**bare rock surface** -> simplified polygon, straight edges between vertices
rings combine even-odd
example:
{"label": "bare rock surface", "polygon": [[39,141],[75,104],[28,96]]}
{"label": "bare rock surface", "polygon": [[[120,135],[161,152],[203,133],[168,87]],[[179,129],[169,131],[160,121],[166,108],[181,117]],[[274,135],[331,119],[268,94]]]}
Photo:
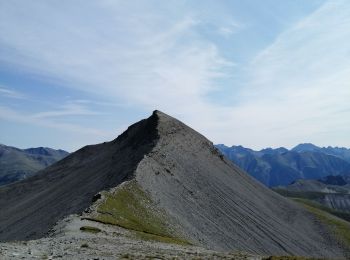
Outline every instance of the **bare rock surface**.
{"label": "bare rock surface", "polygon": [[324,233],[320,229],[318,221],[307,211],[265,187],[243,172],[221,155],[209,140],[180,122],[158,111],[159,120],[158,129],[160,138],[155,147],[140,163],[136,171],[136,179],[145,190],[149,191],[158,202],[161,208],[165,208],[178,223],[189,238],[207,247],[217,250],[229,250],[236,249],[258,254],[269,254],[282,255],[287,254],[330,257],[342,257],[344,253],[339,244],[325,238]]}
{"label": "bare rock surface", "polygon": [[[334,258],[345,258],[349,249],[339,243],[313,215],[302,207],[270,190],[247,175],[220,154],[209,140],[179,121],[159,111],[155,111],[152,116],[135,124],[112,142],[85,147],[45,170],[36,176],[0,189],[0,241],[27,240],[41,238],[40,240],[29,241],[28,244],[45,245],[50,248],[52,244],[63,246],[70,235],[65,235],[51,243],[49,238],[45,238],[56,222],[72,214],[80,214],[91,205],[97,193],[117,186],[127,180],[136,180],[139,186],[148,193],[157,206],[166,212],[170,222],[174,224],[188,241],[195,245],[222,252],[243,251],[253,254],[268,255],[295,255]],[[90,244],[99,243],[97,236],[93,233]],[[137,248],[148,248],[146,243]],[[104,245],[110,243],[100,238]],[[6,247],[14,244],[2,244]],[[136,239],[132,243],[138,243]]]}

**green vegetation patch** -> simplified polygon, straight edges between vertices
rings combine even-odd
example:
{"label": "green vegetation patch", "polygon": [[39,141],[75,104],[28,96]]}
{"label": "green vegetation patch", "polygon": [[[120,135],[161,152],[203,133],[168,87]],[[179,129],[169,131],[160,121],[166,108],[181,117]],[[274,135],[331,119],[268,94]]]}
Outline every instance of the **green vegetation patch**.
{"label": "green vegetation patch", "polygon": [[304,191],[291,191],[283,189],[273,188],[273,190],[281,195],[286,197],[299,198],[303,198],[311,200],[322,199],[325,197],[325,193],[320,192]]}
{"label": "green vegetation patch", "polygon": [[341,242],[345,244],[346,246],[350,247],[350,223],[344,220],[338,218],[328,213],[317,207],[311,202],[304,199],[296,199],[298,198],[294,199],[294,200],[300,203],[308,210],[314,214],[319,220],[327,225],[340,241]]}
{"label": "green vegetation patch", "polygon": [[102,231],[98,228],[90,226],[83,226],[79,229],[82,231],[94,233],[98,233]]}
{"label": "green vegetation patch", "polygon": [[332,209],[328,207],[322,205],[316,202],[308,200],[309,199],[295,198],[291,198],[294,200],[298,202],[302,202],[302,203],[307,205],[318,209],[329,213],[347,221],[350,222],[350,213],[345,212],[337,210]]}
{"label": "green vegetation patch", "polygon": [[102,223],[116,225],[131,230],[136,231],[136,235],[143,239],[150,240],[155,240],[165,242],[183,244],[190,244],[187,242],[171,234],[166,221],[165,213],[158,209],[150,198],[148,194],[142,190],[135,180],[126,182],[113,191],[104,193],[105,198],[97,209],[97,215],[91,219]]}
{"label": "green vegetation patch", "polygon": [[317,202],[313,201],[314,200],[319,199],[323,199],[325,195],[324,193],[314,192],[300,192],[288,191],[281,189],[272,189],[277,192],[281,195],[292,199],[299,199],[303,201],[303,203],[327,212],[338,217],[347,221],[350,222],[350,213],[338,210],[337,210],[324,206]]}
{"label": "green vegetation patch", "polygon": [[135,232],[135,236],[140,239],[147,241],[156,241],[166,243],[176,244],[183,245],[192,245],[192,244],[185,240],[177,237],[169,236],[156,235],[154,234],[136,231]]}

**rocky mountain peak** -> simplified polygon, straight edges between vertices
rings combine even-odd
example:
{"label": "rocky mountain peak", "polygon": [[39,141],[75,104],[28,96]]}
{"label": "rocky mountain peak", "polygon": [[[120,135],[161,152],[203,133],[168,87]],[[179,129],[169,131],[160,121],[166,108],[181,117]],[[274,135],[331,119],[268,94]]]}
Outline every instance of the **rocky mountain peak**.
{"label": "rocky mountain peak", "polygon": [[[132,125],[112,142],[86,146],[31,178],[0,188],[0,241],[20,240],[44,237],[56,222],[72,214],[82,214],[87,208],[91,209],[90,218],[103,223],[112,224],[142,232],[147,232],[153,235],[172,236],[183,238],[193,244],[216,250],[225,251],[237,250],[253,253],[282,255],[286,254],[324,256],[342,256],[342,250],[329,243],[307,211],[300,206],[282,197],[259,183],[225,158],[208,139],[178,120],[159,111],[154,111],[151,116]],[[100,200],[96,194],[105,194]]]}

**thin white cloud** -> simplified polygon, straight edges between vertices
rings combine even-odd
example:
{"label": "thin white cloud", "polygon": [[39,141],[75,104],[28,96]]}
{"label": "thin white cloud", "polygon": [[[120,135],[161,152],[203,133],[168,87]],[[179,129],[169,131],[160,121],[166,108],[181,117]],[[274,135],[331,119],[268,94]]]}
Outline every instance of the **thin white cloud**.
{"label": "thin white cloud", "polygon": [[[75,6],[66,12],[64,5],[60,6],[50,5],[46,2],[37,1],[28,5],[22,4],[18,6],[4,2],[0,18],[0,30],[3,32],[0,37],[0,45],[7,47],[7,52],[0,59],[31,70],[35,73],[48,74],[64,80],[73,87],[79,88],[105,96],[113,96],[131,103],[148,107],[163,107],[168,110],[170,106],[177,105],[182,98],[187,100],[182,105],[187,104],[189,100],[198,99],[217,87],[215,83],[217,79],[223,77],[222,70],[230,64],[220,54],[216,46],[211,43],[200,38],[196,32],[195,25],[201,21],[196,21],[190,14],[176,15],[170,11],[163,14],[153,10],[146,11],[149,7],[143,3],[132,4],[108,3],[108,9],[103,5],[96,3],[92,6],[88,5],[79,8],[84,10],[75,10]],[[84,16],[74,16],[74,12],[89,13],[93,8],[95,19],[88,19]],[[25,10],[26,15],[22,17],[18,14]],[[175,9],[180,8],[174,3]],[[132,15],[129,10],[135,10]],[[156,94],[159,98],[155,99]]]}
{"label": "thin white cloud", "polygon": [[19,92],[3,86],[1,84],[0,87],[0,96],[10,98],[19,99],[23,99],[27,97],[22,93]]}
{"label": "thin white cloud", "polygon": [[61,106],[57,109],[55,110],[36,113],[31,116],[31,118],[39,119],[48,118],[52,118],[66,116],[84,116],[99,115],[102,113],[90,110],[87,106],[82,104],[78,101],[79,102],[69,102],[66,104]]}
{"label": "thin white cloud", "polygon": [[219,27],[218,32],[221,35],[225,37],[230,37],[234,34],[238,32],[238,31],[242,29],[242,25],[239,25],[239,24],[235,22],[231,22],[230,24],[222,26]]}
{"label": "thin white cloud", "polygon": [[[109,98],[114,97],[128,105],[138,106],[148,110],[161,109],[177,116],[189,114],[188,118],[199,118],[191,115],[203,114],[210,116],[212,107],[203,97],[219,87],[216,80],[226,78],[225,70],[234,64],[224,59],[214,44],[198,35],[196,27],[201,21],[195,19],[191,12],[175,12],[170,9],[163,13],[157,11],[144,3],[129,3],[110,2],[107,9],[103,4],[94,3],[77,7],[72,6],[68,11],[62,4],[57,6],[38,1],[28,5],[22,4],[17,6],[3,1],[0,13],[0,47],[6,48],[7,52],[0,59],[5,62],[20,66],[32,72],[55,77],[74,88],[78,88]],[[35,116],[39,117],[66,115],[69,111],[48,111]],[[75,12],[89,14],[93,10],[93,17],[78,16]],[[173,7],[181,10],[181,5],[174,2]],[[159,3],[166,9],[167,5]],[[27,15],[21,16],[22,11]],[[130,10],[135,10],[131,15]]]}
{"label": "thin white cloud", "polygon": [[[150,110],[159,109],[179,117],[217,142],[241,144],[254,147],[292,145],[300,141],[329,141],[333,145],[349,145],[344,133],[350,130],[349,97],[350,47],[350,5],[348,1],[330,1],[312,14],[281,34],[276,41],[258,55],[243,78],[248,79],[244,90],[236,93],[237,103],[227,106],[215,104],[205,98],[220,87],[220,82],[229,78],[228,70],[232,68],[234,61],[227,61],[218,46],[206,38],[201,37],[197,27],[202,21],[195,14],[195,10],[187,10],[181,1],[175,1],[170,4],[164,2],[100,1],[77,5],[40,1],[25,3],[15,0],[0,2],[0,60],[38,74],[53,77],[69,86],[110,98],[121,100],[126,104]],[[51,111],[36,115],[38,121],[71,113],[63,109],[63,111]],[[235,29],[227,26],[227,22],[216,28],[229,35]],[[73,108],[77,114],[90,112]]]}
{"label": "thin white cloud", "polygon": [[75,124],[58,122],[54,120],[44,117],[38,117],[37,114],[25,113],[23,111],[19,111],[12,109],[8,107],[0,106],[0,118],[4,120],[21,123],[32,124],[39,126],[58,129],[69,132],[74,132],[82,134],[91,135],[95,135],[99,137],[110,137],[111,133],[98,129],[93,128],[85,127]]}
{"label": "thin white cloud", "polygon": [[[254,142],[260,143],[259,147],[271,144],[292,146],[299,142],[311,141],[323,145],[331,145],[350,146],[350,142],[346,133],[350,133],[350,62],[350,29],[350,1],[329,1],[309,16],[281,34],[272,45],[267,48],[258,55],[250,68],[250,80],[242,95],[243,105],[236,109],[233,117],[244,122],[242,127],[246,131],[235,137],[241,140],[254,147]],[[250,123],[245,122],[244,118],[249,118]]]}

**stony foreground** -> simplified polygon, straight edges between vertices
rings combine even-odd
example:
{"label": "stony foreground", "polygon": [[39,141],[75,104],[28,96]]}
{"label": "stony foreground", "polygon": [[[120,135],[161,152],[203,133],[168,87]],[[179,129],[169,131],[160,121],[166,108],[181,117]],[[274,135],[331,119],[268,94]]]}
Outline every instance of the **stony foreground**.
{"label": "stony foreground", "polygon": [[233,253],[223,253],[207,250],[200,247],[162,243],[151,240],[148,241],[140,238],[137,233],[121,228],[114,226],[101,224],[93,221],[83,220],[77,216],[70,216],[58,224],[49,237],[36,240],[0,243],[0,260],[15,259],[114,259],[246,259],[257,260],[263,258],[258,256],[253,256],[246,254],[237,252]]}

